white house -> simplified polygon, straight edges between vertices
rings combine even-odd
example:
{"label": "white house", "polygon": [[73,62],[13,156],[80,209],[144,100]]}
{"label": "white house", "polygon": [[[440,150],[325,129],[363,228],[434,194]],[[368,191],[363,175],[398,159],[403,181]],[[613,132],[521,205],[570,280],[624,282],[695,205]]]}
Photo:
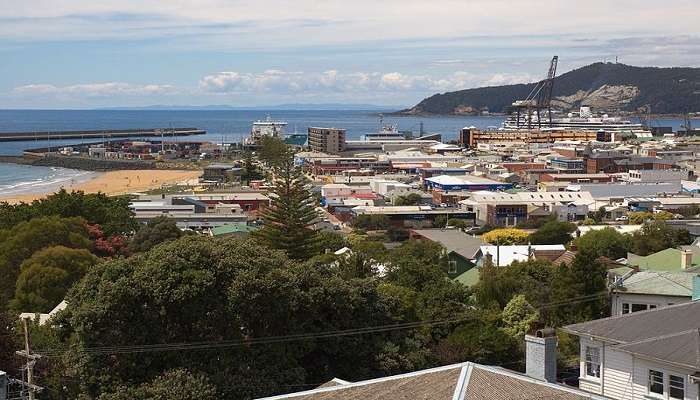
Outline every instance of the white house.
{"label": "white house", "polygon": [[563,330],[580,338],[580,367],[579,388],[587,392],[617,399],[698,399],[698,384],[700,380],[700,309],[700,302],[695,301],[651,310],[633,313],[566,326]]}
{"label": "white house", "polygon": [[641,271],[637,272],[633,271],[619,278],[613,286],[611,296],[611,315],[615,316],[629,313],[649,310],[685,302],[691,301],[693,294],[693,285],[698,283],[697,273],[661,271]]}

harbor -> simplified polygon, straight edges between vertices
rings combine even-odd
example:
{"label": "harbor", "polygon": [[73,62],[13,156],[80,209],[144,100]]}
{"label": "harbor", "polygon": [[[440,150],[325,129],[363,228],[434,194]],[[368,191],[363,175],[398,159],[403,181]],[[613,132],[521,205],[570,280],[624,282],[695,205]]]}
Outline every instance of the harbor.
{"label": "harbor", "polygon": [[37,131],[29,132],[0,132],[0,142],[25,141],[31,140],[36,141],[42,140],[49,141],[53,140],[76,139],[100,139],[123,138],[167,137],[201,135],[207,134],[205,130],[195,128],[185,127],[183,128],[159,128],[137,129],[120,129],[98,130],[70,131],[51,131],[41,132]]}

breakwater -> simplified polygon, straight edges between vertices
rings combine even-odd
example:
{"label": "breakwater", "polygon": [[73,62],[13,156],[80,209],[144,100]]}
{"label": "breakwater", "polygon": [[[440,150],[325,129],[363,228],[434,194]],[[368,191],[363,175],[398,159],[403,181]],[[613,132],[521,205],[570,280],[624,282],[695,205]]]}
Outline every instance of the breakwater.
{"label": "breakwater", "polygon": [[72,156],[52,155],[47,155],[42,157],[28,156],[0,156],[0,162],[37,166],[56,167],[89,171],[135,170],[154,169],[158,169],[155,161],[135,160],[112,160]]}
{"label": "breakwater", "polygon": [[38,131],[30,132],[4,132],[0,133],[0,142],[36,140],[43,140],[48,141],[52,140],[75,139],[96,139],[125,138],[166,137],[183,136],[202,135],[206,134],[206,131],[198,128],[149,128],[147,129],[100,130],[62,131],[52,131],[42,132]]}

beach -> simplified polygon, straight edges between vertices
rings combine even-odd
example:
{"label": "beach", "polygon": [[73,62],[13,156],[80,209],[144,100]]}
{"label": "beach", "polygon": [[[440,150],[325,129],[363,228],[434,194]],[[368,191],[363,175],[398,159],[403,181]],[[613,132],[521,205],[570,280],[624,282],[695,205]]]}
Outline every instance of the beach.
{"label": "beach", "polygon": [[62,187],[68,191],[79,190],[88,193],[102,192],[108,195],[118,195],[145,191],[159,188],[164,185],[171,185],[188,182],[194,184],[197,178],[201,175],[201,171],[191,170],[119,170],[100,173],[85,181],[76,181],[66,182],[59,187],[52,188],[51,191],[8,195],[4,196],[0,193],[0,201],[9,203],[28,202],[44,197],[58,190]]}

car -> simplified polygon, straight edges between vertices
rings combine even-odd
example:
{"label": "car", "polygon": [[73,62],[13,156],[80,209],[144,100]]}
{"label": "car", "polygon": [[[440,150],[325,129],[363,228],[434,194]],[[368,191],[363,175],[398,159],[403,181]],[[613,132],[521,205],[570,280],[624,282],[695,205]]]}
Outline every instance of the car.
{"label": "car", "polygon": [[618,217],[614,220],[617,221],[628,221],[629,219],[629,217],[625,215]]}

